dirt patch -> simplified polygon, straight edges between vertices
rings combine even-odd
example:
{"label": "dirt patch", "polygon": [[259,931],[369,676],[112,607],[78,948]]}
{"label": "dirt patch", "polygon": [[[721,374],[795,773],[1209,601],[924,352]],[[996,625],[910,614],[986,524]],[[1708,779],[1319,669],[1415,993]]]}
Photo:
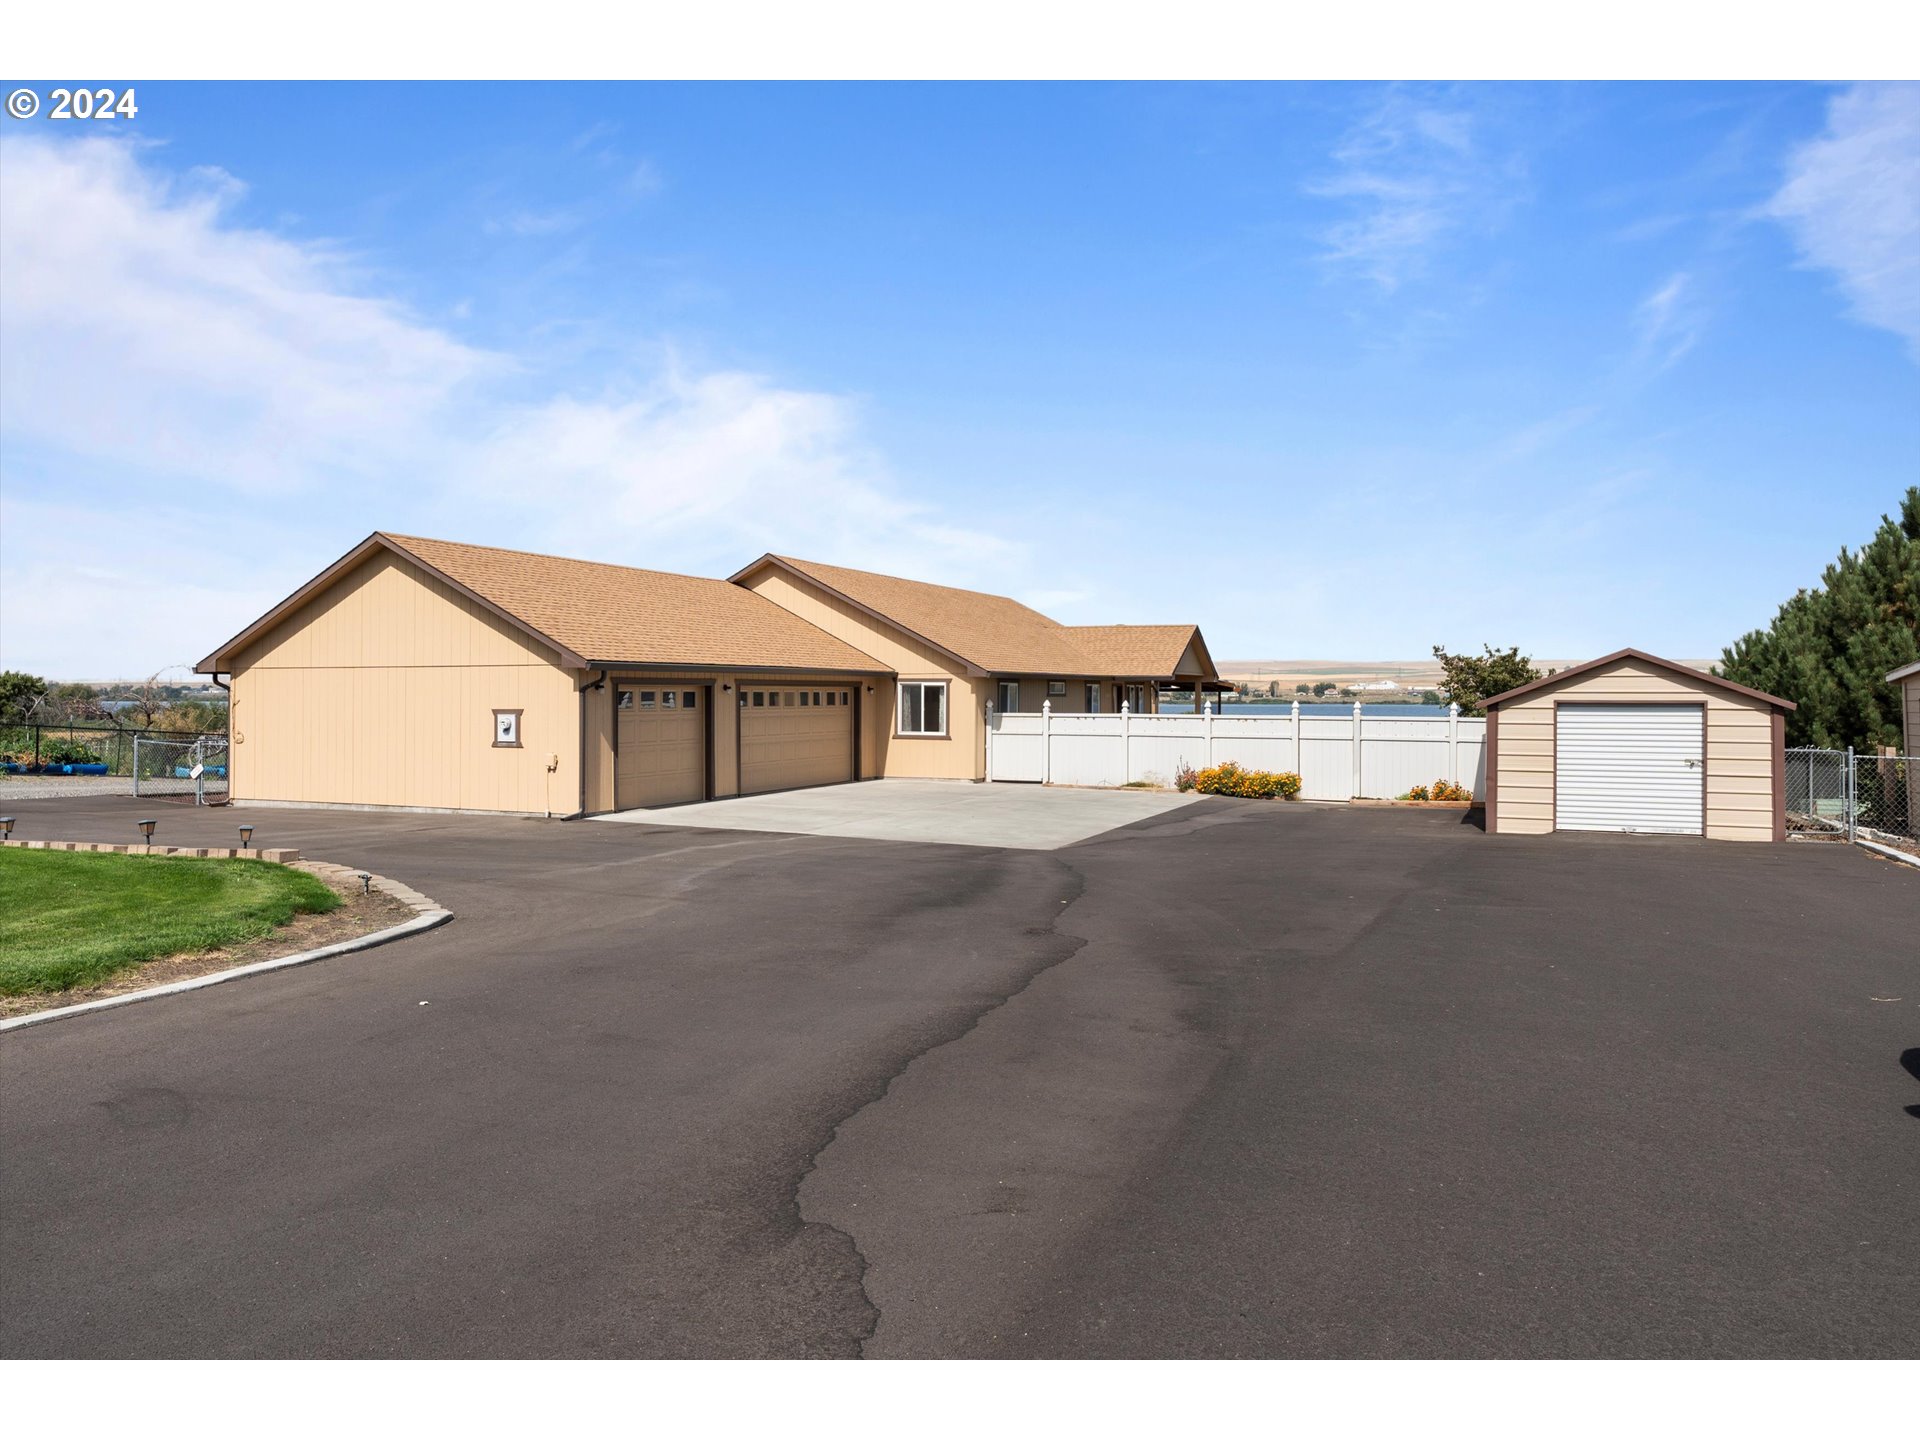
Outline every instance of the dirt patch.
{"label": "dirt patch", "polygon": [[357,883],[349,887],[329,883],[345,903],[327,914],[299,916],[265,936],[233,946],[155,959],[120,972],[100,985],[53,992],[0,997],[0,1019],[111,997],[346,941],[398,925],[417,914],[411,906],[377,890],[363,896]]}

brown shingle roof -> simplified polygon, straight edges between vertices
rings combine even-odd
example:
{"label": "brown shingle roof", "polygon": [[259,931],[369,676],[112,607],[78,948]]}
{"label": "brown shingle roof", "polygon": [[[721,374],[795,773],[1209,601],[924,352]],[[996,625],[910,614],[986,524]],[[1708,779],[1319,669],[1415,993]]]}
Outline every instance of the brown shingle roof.
{"label": "brown shingle roof", "polygon": [[419,560],[581,657],[594,662],[678,665],[723,665],[847,671],[886,671],[886,666],[774,603],[726,581],[437,540],[383,533],[377,537]]}
{"label": "brown shingle roof", "polygon": [[786,567],[987,673],[1156,677],[1171,674],[1188,640],[1196,633],[1194,626],[1068,627],[1010,598],[771,554],[733,577],[738,580],[769,561]]}
{"label": "brown shingle roof", "polygon": [[1119,676],[1174,676],[1189,646],[1197,636],[1198,627],[1190,625],[1126,625],[1066,627],[1077,645],[1100,663],[1103,672]]}

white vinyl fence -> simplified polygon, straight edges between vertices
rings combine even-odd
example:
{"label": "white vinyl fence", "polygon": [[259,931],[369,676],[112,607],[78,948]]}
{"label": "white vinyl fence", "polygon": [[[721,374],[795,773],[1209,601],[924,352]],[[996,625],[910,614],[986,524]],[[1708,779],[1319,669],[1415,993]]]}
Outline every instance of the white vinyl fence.
{"label": "white vinyl fence", "polygon": [[1448,716],[1389,718],[1363,715],[1357,704],[1351,717],[1271,713],[1245,717],[1215,716],[1210,705],[1204,714],[1054,715],[1048,705],[1039,713],[988,714],[987,779],[1115,788],[1138,780],[1171,785],[1182,763],[1200,769],[1233,760],[1248,768],[1299,773],[1303,779],[1301,798],[1340,801],[1356,798],[1393,798],[1416,786],[1444,778],[1482,796],[1485,788],[1485,719],[1460,718],[1455,707]]}

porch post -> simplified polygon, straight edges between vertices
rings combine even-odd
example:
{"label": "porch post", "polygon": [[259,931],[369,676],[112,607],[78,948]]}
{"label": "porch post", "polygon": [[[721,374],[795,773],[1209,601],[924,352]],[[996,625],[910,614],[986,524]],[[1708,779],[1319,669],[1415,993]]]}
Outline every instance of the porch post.
{"label": "porch post", "polygon": [[1352,773],[1350,798],[1359,798],[1362,793],[1362,779],[1363,773],[1362,757],[1363,731],[1362,703],[1357,699],[1353,704],[1352,717]]}

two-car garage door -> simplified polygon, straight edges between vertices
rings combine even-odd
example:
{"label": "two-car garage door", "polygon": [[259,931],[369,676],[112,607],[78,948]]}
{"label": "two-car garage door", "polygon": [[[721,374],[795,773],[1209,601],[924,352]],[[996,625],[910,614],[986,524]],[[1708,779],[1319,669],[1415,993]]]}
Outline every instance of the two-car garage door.
{"label": "two-car garage door", "polygon": [[[739,794],[746,795],[851,781],[854,777],[854,690],[846,686],[743,686],[738,693]],[[649,808],[708,799],[710,766],[708,751],[716,732],[707,713],[714,687],[634,680],[614,686],[616,809]],[[718,729],[722,744],[732,742],[723,723]]]}
{"label": "two-car garage door", "polygon": [[854,693],[850,687],[753,686],[741,689],[740,726],[740,793],[744,795],[844,782],[854,778],[853,718]]}
{"label": "two-car garage door", "polygon": [[1555,710],[1555,828],[1562,830],[1637,832],[1695,835],[1703,834],[1705,739],[1704,708],[1698,705],[1561,704]]}

